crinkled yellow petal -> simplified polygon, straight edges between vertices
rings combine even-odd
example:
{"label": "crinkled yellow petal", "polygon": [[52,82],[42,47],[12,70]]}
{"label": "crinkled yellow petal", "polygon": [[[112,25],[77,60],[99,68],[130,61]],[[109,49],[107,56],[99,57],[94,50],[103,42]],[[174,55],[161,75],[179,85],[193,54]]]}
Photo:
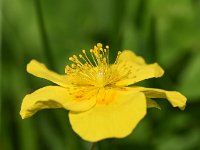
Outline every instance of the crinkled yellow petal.
{"label": "crinkled yellow petal", "polygon": [[160,89],[152,88],[137,87],[133,87],[133,89],[138,90],[142,92],[146,95],[147,98],[165,98],[171,103],[173,107],[178,107],[182,110],[184,110],[186,105],[187,98],[183,95],[180,93],[176,91],[168,91]]}
{"label": "crinkled yellow petal", "polygon": [[152,78],[156,77],[155,78],[161,77],[164,73],[164,70],[156,63],[150,64],[146,64],[143,58],[139,56],[137,56],[131,51],[125,50],[127,51],[123,51],[120,55],[117,62],[119,76],[123,77],[122,79],[117,82],[116,83],[117,86],[127,86],[146,79]]}
{"label": "crinkled yellow petal", "polygon": [[84,112],[78,113],[70,111],[69,113],[69,117],[71,125],[74,131],[84,139],[88,141],[94,142],[99,141],[103,139],[110,138],[121,138],[129,135],[139,122],[146,114],[146,100],[144,95],[140,92],[136,92],[132,90],[130,91],[123,91],[115,89],[111,89],[113,90],[105,91],[106,93],[104,96],[105,104],[102,100],[89,110]]}
{"label": "crinkled yellow petal", "polygon": [[81,99],[81,100],[75,97],[74,98],[72,94],[71,96],[68,89],[58,86],[47,86],[42,88],[41,88],[32,93],[25,96],[22,103],[21,107],[20,114],[23,119],[29,117],[33,115],[38,111],[42,109],[53,108],[64,108],[68,110],[77,111],[84,111],[89,109],[95,105],[96,103],[96,98],[97,97],[93,96],[87,99]]}
{"label": "crinkled yellow petal", "polygon": [[46,66],[43,64],[35,60],[31,60],[29,64],[27,66],[27,72],[29,72],[29,73],[34,75],[35,76],[49,80],[59,85],[64,87],[68,87],[70,83],[68,77],[65,75],[60,75],[52,71],[48,70]]}
{"label": "crinkled yellow petal", "polygon": [[154,108],[161,109],[160,105],[155,101],[149,98],[147,98],[147,108]]}

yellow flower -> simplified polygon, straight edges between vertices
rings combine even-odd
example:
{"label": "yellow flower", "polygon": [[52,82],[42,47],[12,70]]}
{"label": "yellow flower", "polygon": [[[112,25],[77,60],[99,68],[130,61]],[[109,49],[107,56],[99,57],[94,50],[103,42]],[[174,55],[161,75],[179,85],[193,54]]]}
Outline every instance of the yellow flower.
{"label": "yellow flower", "polygon": [[[35,76],[49,80],[57,84],[59,86],[47,86],[37,90],[34,92],[25,96],[21,108],[20,114],[23,119],[31,116],[41,109],[52,108],[63,108],[69,110],[69,118],[72,128],[79,136],[88,141],[95,142],[107,138],[121,138],[130,134],[139,122],[145,115],[148,107],[153,107],[160,108],[158,104],[150,98],[166,98],[171,103],[173,107],[178,107],[183,110],[186,104],[186,98],[178,92],[174,91],[167,91],[159,89],[134,86],[133,84],[142,80],[162,76],[164,72],[162,68],[157,63],[147,64],[142,57],[135,55],[132,51],[128,50],[121,52],[119,52],[115,62],[111,66],[109,63],[109,46],[104,47],[99,43],[87,53],[84,49],[79,56],[74,55],[68,59],[73,62],[71,66],[66,66],[65,71],[66,75],[60,75],[47,69],[45,65],[34,60],[31,61],[27,66],[27,71]],[[126,87],[131,84],[133,86]]]}

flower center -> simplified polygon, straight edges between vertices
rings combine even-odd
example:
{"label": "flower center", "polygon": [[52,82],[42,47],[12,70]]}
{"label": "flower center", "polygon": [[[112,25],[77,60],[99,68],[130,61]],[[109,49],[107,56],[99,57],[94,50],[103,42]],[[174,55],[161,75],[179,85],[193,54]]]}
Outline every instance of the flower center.
{"label": "flower center", "polygon": [[[82,54],[77,55],[79,56],[74,55],[71,57],[69,57],[69,60],[73,62],[71,65],[71,67],[67,65],[65,69],[66,74],[71,78],[72,83],[76,84],[77,85],[90,85],[98,87],[103,87],[110,84],[114,83],[114,82],[117,78],[116,69],[117,71],[116,67],[112,67],[109,63],[109,46],[106,46],[104,49],[101,43],[98,43],[94,48],[89,50],[90,55],[86,54],[86,50],[82,50]],[[121,52],[119,50],[116,60],[114,64],[116,64],[119,56]]]}

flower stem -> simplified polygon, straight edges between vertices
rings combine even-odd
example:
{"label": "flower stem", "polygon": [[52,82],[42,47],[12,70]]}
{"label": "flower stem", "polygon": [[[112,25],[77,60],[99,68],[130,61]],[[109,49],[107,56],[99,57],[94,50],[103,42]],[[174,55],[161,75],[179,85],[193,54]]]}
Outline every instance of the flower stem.
{"label": "flower stem", "polygon": [[91,149],[89,150],[96,150],[96,147],[97,143],[95,141],[93,144],[92,142]]}

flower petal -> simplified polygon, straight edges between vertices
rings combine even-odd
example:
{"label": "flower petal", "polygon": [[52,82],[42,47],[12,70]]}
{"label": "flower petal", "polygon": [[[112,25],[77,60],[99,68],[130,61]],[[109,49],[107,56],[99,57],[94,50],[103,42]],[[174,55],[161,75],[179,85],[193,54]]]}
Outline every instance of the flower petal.
{"label": "flower petal", "polygon": [[123,52],[122,52],[119,57],[116,66],[117,66],[118,74],[119,74],[118,76],[122,78],[120,80],[116,82],[116,86],[127,86],[146,79],[151,78],[157,77],[161,77],[164,73],[163,69],[156,63],[150,64],[146,64],[144,60],[140,56],[136,56],[133,52],[127,50]]}
{"label": "flower petal", "polygon": [[147,108],[156,108],[161,110],[161,108],[159,104],[155,101],[149,98],[147,98]]}
{"label": "flower petal", "polygon": [[182,110],[184,110],[186,105],[187,98],[183,95],[180,93],[176,91],[168,91],[160,89],[151,88],[137,87],[133,87],[133,89],[138,90],[144,93],[145,94],[147,98],[164,98],[168,99],[168,100],[172,105],[174,107],[178,107]]}
{"label": "flower petal", "polygon": [[49,80],[59,85],[64,87],[68,87],[70,83],[67,76],[65,75],[60,75],[52,71],[48,70],[46,66],[43,64],[35,60],[31,60],[29,64],[27,66],[27,72],[29,72],[29,73],[34,75],[35,76]]}
{"label": "flower petal", "polygon": [[140,92],[136,92],[132,90],[130,91],[125,91],[114,89],[108,90],[104,96],[104,101],[110,103],[97,103],[95,107],[87,111],[78,113],[70,111],[69,116],[70,122],[74,131],[84,139],[88,141],[95,142],[107,138],[113,138],[111,137],[121,138],[129,135],[139,122],[146,114],[146,100],[144,95]]}
{"label": "flower petal", "polygon": [[140,56],[138,56],[132,51],[128,50],[124,50],[119,56],[118,60],[116,61],[119,63],[124,62],[128,62],[135,63],[137,65],[145,65],[146,63],[144,59]]}
{"label": "flower petal", "polygon": [[29,117],[33,115],[38,111],[42,109],[51,108],[64,108],[68,110],[77,111],[84,111],[89,109],[95,105],[96,103],[96,97],[93,96],[87,99],[81,99],[75,98],[70,94],[68,89],[62,87],[56,86],[47,86],[42,88],[41,88],[32,93],[25,96],[23,100],[20,112],[20,114],[23,119]]}
{"label": "flower petal", "polygon": [[[133,71],[129,73],[128,72],[127,78],[124,79],[117,82],[116,81],[116,86],[127,86],[131,84],[133,84],[140,81],[151,78],[157,78],[162,76],[164,72],[160,66],[156,63],[148,65],[145,65],[140,67],[136,69],[137,68],[130,69]],[[130,66],[133,64],[127,64]]]}

